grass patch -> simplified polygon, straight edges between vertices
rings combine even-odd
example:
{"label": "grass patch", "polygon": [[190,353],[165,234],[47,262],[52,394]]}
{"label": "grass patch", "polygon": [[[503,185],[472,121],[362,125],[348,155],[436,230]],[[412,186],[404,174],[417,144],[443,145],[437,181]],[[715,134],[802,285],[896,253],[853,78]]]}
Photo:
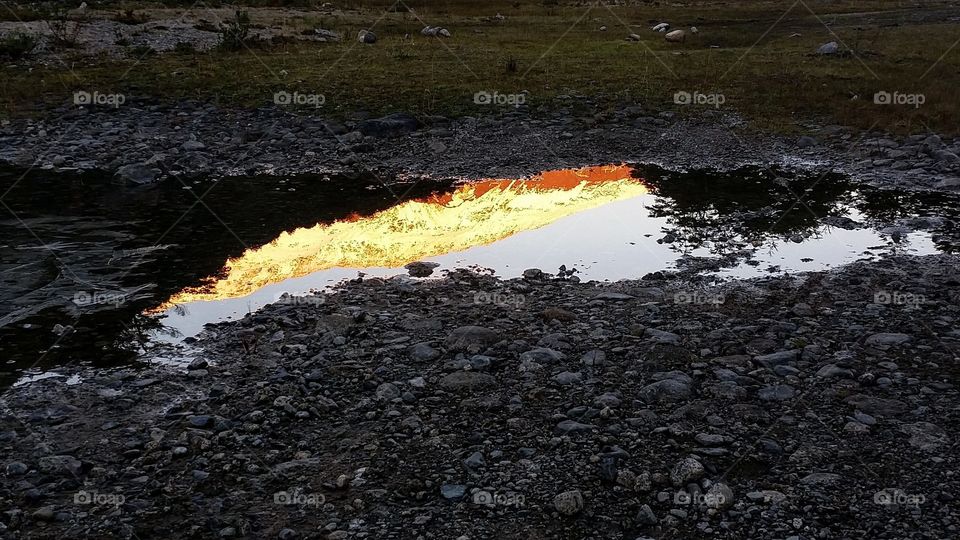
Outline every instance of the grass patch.
{"label": "grass patch", "polygon": [[[5,70],[0,82],[0,104],[10,112],[39,104],[62,104],[76,87],[108,87],[132,96],[148,95],[165,99],[203,99],[224,105],[257,106],[271,104],[273,93],[280,89],[326,95],[324,114],[345,114],[359,109],[376,113],[405,110],[428,114],[460,115],[490,113],[491,107],[473,103],[476,91],[526,92],[531,106],[577,105],[578,96],[591,96],[602,107],[636,102],[653,111],[666,109],[697,115],[704,107],[675,105],[673,98],[677,91],[724,94],[722,109],[740,113],[760,128],[789,132],[810,121],[903,132],[958,133],[960,106],[953,96],[960,67],[960,47],[952,50],[958,27],[937,10],[950,9],[934,2],[928,10],[918,10],[903,2],[808,2],[816,16],[798,4],[784,15],[791,3],[762,1],[719,6],[708,2],[681,2],[671,6],[591,8],[562,4],[550,7],[539,3],[441,1],[407,3],[415,12],[384,12],[369,2],[346,2],[352,10],[331,15],[291,12],[250,12],[257,24],[290,26],[292,35],[314,27],[333,28],[345,38],[339,43],[280,42],[251,50],[239,44],[250,35],[236,17],[228,24],[232,33],[222,48],[207,53],[158,55],[139,61],[77,59],[70,70],[55,66]],[[648,27],[663,19],[680,28],[699,27],[684,44],[668,44]],[[924,94],[925,103],[919,107],[874,104],[874,93]],[[826,41],[838,41],[855,53],[826,58],[813,53]],[[453,32],[453,38],[443,40],[419,35],[424,24],[442,24]],[[357,31],[372,27],[380,39],[374,46],[355,43]],[[639,33],[642,42],[625,42],[627,33]],[[499,12],[507,18],[501,21],[491,17]]]}

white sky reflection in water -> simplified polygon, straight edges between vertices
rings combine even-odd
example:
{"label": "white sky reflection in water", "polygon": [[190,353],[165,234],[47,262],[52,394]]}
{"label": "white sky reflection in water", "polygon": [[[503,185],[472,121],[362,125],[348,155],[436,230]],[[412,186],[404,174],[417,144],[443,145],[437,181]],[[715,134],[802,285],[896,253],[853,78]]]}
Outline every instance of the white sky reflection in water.
{"label": "white sky reflection in water", "polygon": [[[581,280],[603,280],[636,279],[650,272],[676,268],[676,261],[681,255],[668,244],[657,243],[669,221],[666,217],[650,217],[649,209],[659,197],[642,191],[625,198],[631,192],[622,190],[609,196],[612,201],[559,217],[535,228],[518,231],[491,243],[439,255],[415,258],[441,264],[437,271],[475,265],[494,269],[499,276],[507,278],[519,276],[524,269],[535,267],[554,273],[560,265],[578,269]],[[769,238],[754,253],[755,266],[739,263],[734,267],[721,269],[716,275],[735,278],[765,275],[769,266],[779,266],[781,271],[797,272],[821,270],[893,250],[891,240],[870,229],[848,230],[822,227],[819,233],[799,243]],[[264,285],[243,296],[176,302],[185,314],[167,308],[164,324],[178,330],[183,337],[197,334],[205,323],[238,318],[276,300],[285,292],[296,295],[333,285],[345,279],[355,278],[359,270],[370,276],[386,277],[406,273],[401,264],[394,267],[330,268]],[[936,249],[928,233],[907,234],[896,249],[917,254],[936,253]],[[696,256],[710,256],[709,249],[703,248],[688,252]],[[860,216],[851,208],[847,216],[859,221]],[[181,298],[192,298],[190,293]]]}

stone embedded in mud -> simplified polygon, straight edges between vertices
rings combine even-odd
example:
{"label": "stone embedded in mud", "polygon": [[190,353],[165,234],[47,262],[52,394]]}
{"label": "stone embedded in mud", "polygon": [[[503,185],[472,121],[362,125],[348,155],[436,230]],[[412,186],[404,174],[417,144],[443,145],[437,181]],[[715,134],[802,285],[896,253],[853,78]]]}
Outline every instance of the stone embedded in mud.
{"label": "stone embedded in mud", "polygon": [[570,516],[578,513],[583,510],[585,505],[583,496],[581,491],[577,490],[572,490],[558,494],[554,499],[553,504],[556,510],[561,514]]}
{"label": "stone embedded in mud", "polygon": [[493,330],[484,327],[471,325],[457,328],[449,335],[446,341],[446,346],[452,350],[466,350],[476,352],[497,343],[500,339],[500,334]]}

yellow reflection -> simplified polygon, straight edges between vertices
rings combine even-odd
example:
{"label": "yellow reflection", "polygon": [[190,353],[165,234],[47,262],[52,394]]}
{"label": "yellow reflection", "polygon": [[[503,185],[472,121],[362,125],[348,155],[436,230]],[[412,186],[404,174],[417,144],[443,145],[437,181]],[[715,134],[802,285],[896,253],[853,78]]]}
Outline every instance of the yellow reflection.
{"label": "yellow reflection", "polygon": [[619,165],[548,171],[529,179],[517,180],[487,180],[463,185],[443,196],[407,201],[367,217],[357,217],[282,233],[273,241],[258,248],[248,250],[240,257],[228,260],[219,275],[200,287],[183,289],[154,311],[162,311],[176,304],[243,297],[267,285],[331,268],[400,267],[410,262],[492,243],[522,231],[542,227],[568,215],[647,193],[646,185],[630,177],[630,167]]}

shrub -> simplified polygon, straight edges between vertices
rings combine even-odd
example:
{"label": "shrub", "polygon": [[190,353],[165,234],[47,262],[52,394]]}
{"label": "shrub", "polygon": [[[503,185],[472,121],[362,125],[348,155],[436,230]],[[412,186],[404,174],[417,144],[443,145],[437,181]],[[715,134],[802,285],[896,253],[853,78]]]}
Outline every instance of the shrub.
{"label": "shrub", "polygon": [[31,34],[21,33],[13,33],[0,38],[0,57],[9,58],[13,60],[19,60],[29,55],[37,46],[39,42],[37,36]]}
{"label": "shrub", "polygon": [[220,46],[225,49],[230,50],[238,50],[249,47],[256,43],[256,37],[250,34],[251,22],[248,11],[237,10],[233,19],[221,24],[219,29],[220,37]]}

